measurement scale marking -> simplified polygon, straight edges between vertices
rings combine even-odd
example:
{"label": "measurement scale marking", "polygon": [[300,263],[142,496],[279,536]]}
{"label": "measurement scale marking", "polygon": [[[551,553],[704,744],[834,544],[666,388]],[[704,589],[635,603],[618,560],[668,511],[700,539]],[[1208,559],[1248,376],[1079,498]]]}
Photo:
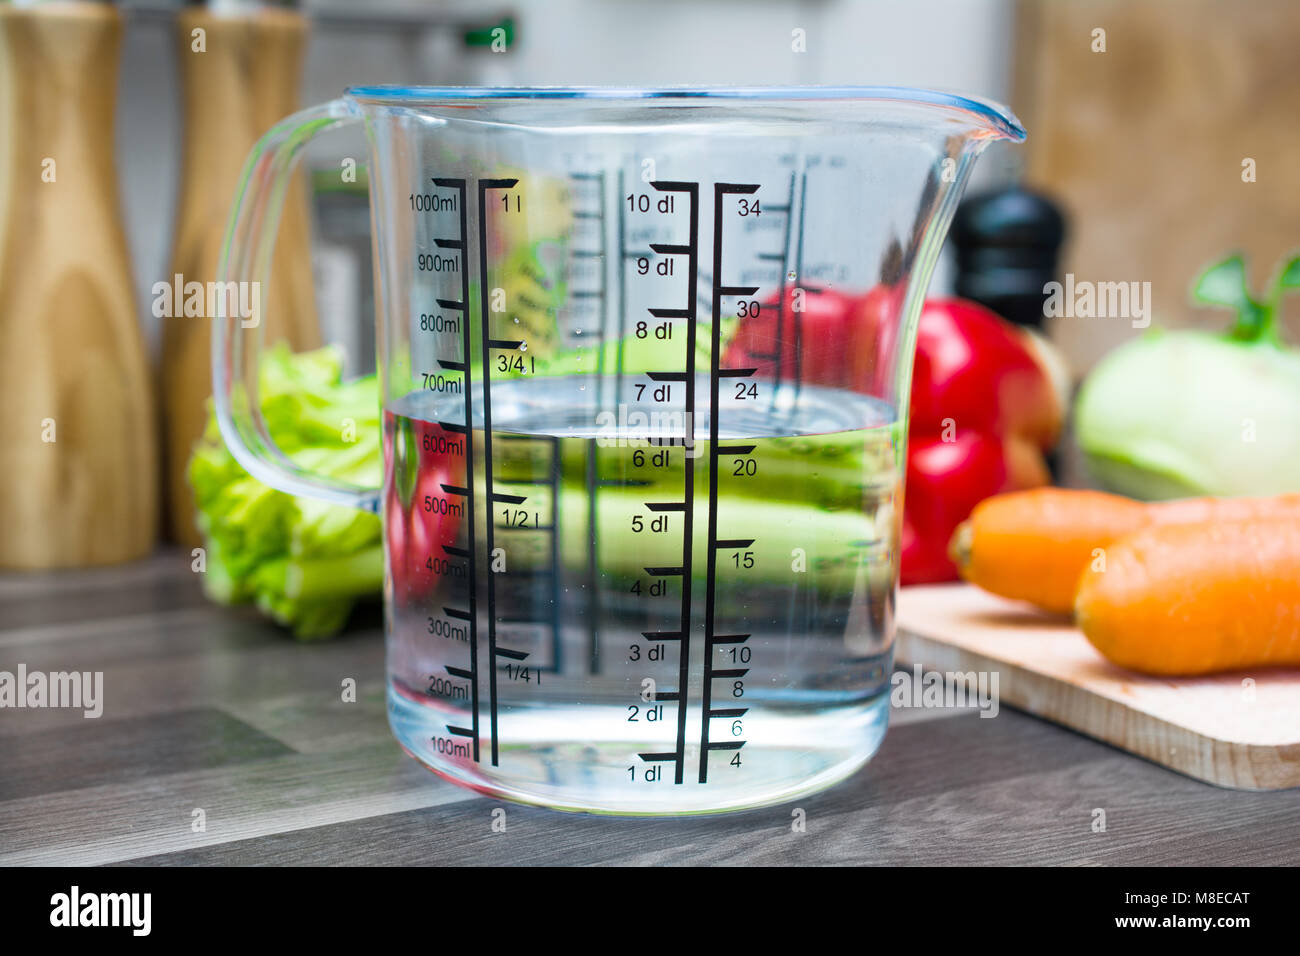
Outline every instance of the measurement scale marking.
{"label": "measurement scale marking", "polygon": [[748,548],[753,544],[755,539],[723,539],[713,542],[713,547],[715,550],[738,549]]}
{"label": "measurement scale marking", "polygon": [[714,183],[714,222],[712,276],[712,327],[711,331],[709,447],[710,451],[708,523],[706,557],[705,639],[702,690],[701,745],[698,781],[704,785],[708,778],[708,755],[712,750],[737,749],[744,743],[722,745],[710,742],[711,721],[713,717],[712,696],[714,679],[737,673],[742,677],[747,671],[714,671],[713,664],[718,638],[715,633],[716,615],[717,551],[729,548],[747,548],[753,543],[752,539],[718,539],[718,478],[720,453],[720,411],[722,298],[728,295],[751,295],[758,290],[751,287],[723,286],[722,281],[723,211],[725,195],[751,195],[760,188],[755,184]]}
{"label": "measurement scale marking", "polygon": [[[628,315],[628,297],[627,288],[628,280],[626,264],[629,259],[635,258],[636,254],[627,249],[627,217],[624,203],[619,199],[615,203],[617,210],[616,230],[619,254],[616,276],[617,280],[617,301],[616,308],[618,345],[615,364],[615,402],[621,402],[623,394],[624,363]],[[616,198],[624,195],[626,177],[624,170],[620,167],[617,177],[617,189]],[[603,359],[603,348],[599,354]],[[593,656],[593,663],[597,662]]]}
{"label": "measurement scale marking", "polygon": [[[804,273],[804,250],[807,186],[807,172],[800,175],[800,191],[798,209],[798,219],[796,235],[796,249],[794,269],[797,277],[802,277]],[[794,316],[794,382],[797,393],[802,388],[802,354],[803,312],[796,312]],[[822,291],[805,283],[801,287],[806,293]],[[791,203],[793,206],[793,192],[794,186],[792,177],[791,192]]]}
{"label": "measurement scale marking", "polygon": [[671,752],[661,753],[638,753],[639,758],[646,762],[653,762],[676,761],[678,757],[677,752]]}
{"label": "measurement scale marking", "polygon": [[714,647],[722,645],[739,644],[745,643],[751,635],[749,634],[737,634],[733,635],[714,635],[709,643],[710,650]]}
{"label": "measurement scale marking", "polygon": [[[483,403],[484,485],[489,501],[497,500],[493,492],[493,469],[491,401],[491,350],[489,330],[489,299],[485,292],[489,287],[487,242],[488,220],[486,207],[488,190],[508,189],[517,185],[518,179],[505,179],[479,179],[478,184],[479,227],[478,235],[480,278],[480,316],[481,358],[483,366]],[[486,582],[489,667],[489,711],[492,766],[499,766],[498,683],[496,661],[497,654],[496,633],[497,629],[495,575],[489,572]],[[495,551],[495,522],[489,519],[485,524],[486,553],[490,555]],[[462,274],[466,283],[468,270],[463,270]],[[468,302],[467,287],[462,300]]]}
{"label": "measurement scale marking", "polygon": [[780,253],[759,252],[756,256],[760,261],[778,261],[782,263],[779,270],[779,284],[776,305],[776,353],[754,355],[760,359],[775,363],[773,378],[772,396],[774,404],[781,384],[784,364],[782,360],[785,329],[787,288],[792,271],[797,282],[802,275],[788,266],[797,174],[792,171],[790,175],[788,200],[785,205],[768,210],[785,213]]}
{"label": "measurement scale marking", "polygon": [[[598,308],[592,311],[596,314],[596,377],[601,393],[597,397],[597,405],[608,401],[604,394],[606,381],[605,352],[607,329],[610,324],[608,290],[609,263],[604,255],[609,241],[606,218],[607,184],[605,170],[594,172],[579,172],[570,174],[573,181],[594,183],[598,199],[598,210],[575,210],[576,219],[592,221],[599,238],[603,267],[599,273],[599,289],[574,289],[570,294],[576,300],[596,300]],[[588,604],[587,647],[587,669],[593,677],[600,671],[599,624],[601,619],[598,564],[599,542],[597,443],[593,438],[587,441],[585,468],[587,495],[587,538],[586,596]],[[562,653],[559,622],[560,606],[558,589],[554,595],[552,610],[554,641],[554,667],[559,672]],[[554,496],[558,509],[560,480],[560,465],[557,451],[554,472]],[[558,535],[551,535],[553,564],[559,565]],[[555,588],[559,588],[559,575],[555,575]]]}
{"label": "measurement scale marking", "polygon": [[[685,307],[674,309],[650,309],[650,314],[658,318],[682,318],[686,324],[685,372],[679,373],[661,373],[663,378],[650,377],[652,381],[683,381],[685,389],[685,408],[691,422],[695,420],[696,402],[696,360],[699,221],[699,183],[682,181],[653,181],[648,184],[657,191],[685,193],[689,200],[689,231],[687,244],[650,244],[651,250],[661,254],[686,255],[688,281]],[[689,632],[691,624],[693,542],[694,459],[687,455],[684,464],[682,567],[657,569],[683,577],[680,630],[685,637],[679,643],[678,688],[681,698],[677,704],[677,741],[673,758],[675,762],[674,784],[683,784],[686,741],[687,690],[690,664],[690,647]],[[684,435],[684,443],[693,440],[694,435]]]}
{"label": "measurement scale marking", "polygon": [[652,576],[683,576],[686,570],[682,567],[647,567],[643,569]]}
{"label": "measurement scale marking", "polygon": [[[449,734],[471,738],[474,762],[480,762],[480,699],[478,669],[477,574],[474,501],[470,491],[474,485],[474,466],[472,396],[472,375],[468,364],[471,353],[470,329],[467,321],[462,323],[462,359],[459,363],[464,374],[464,425],[447,422],[438,423],[445,431],[465,435],[466,488],[442,485],[444,491],[463,495],[466,499],[468,548],[464,549],[444,547],[445,552],[466,558],[468,585],[468,611],[444,607],[444,613],[453,618],[464,620],[468,623],[470,665],[468,669],[447,667],[447,672],[471,682],[471,728],[446,725]],[[445,247],[464,249],[468,234],[466,201],[467,181],[463,178],[433,178],[434,186],[456,190],[458,194],[459,236],[454,245]],[[464,312],[469,298],[469,282],[468,269],[461,269],[460,301],[439,298],[435,299],[440,308]],[[443,240],[435,240],[436,245],[442,245]]]}
{"label": "measurement scale marking", "polygon": [[749,668],[740,668],[738,669],[720,669],[711,671],[711,677],[718,679],[733,679],[742,678],[749,673]]}

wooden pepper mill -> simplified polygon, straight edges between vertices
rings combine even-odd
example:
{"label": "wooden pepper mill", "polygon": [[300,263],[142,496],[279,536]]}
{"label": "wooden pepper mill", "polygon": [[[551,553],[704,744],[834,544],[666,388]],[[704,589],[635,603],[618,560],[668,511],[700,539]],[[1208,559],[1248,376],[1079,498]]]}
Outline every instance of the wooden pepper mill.
{"label": "wooden pepper mill", "polygon": [[[307,21],[294,10],[241,4],[230,10],[188,9],[177,17],[176,36],[183,93],[184,129],[182,178],[169,283],[179,274],[184,283],[216,281],[219,256],[240,174],[251,147],[262,133],[298,108],[299,83]],[[211,317],[178,316],[163,318],[162,385],[169,526],[173,538],[189,546],[199,543],[193,499],[186,475],[192,448],[207,423],[207,400],[211,393],[210,364]],[[320,342],[310,264],[308,204],[301,175],[294,177],[283,212],[269,286],[259,293],[267,343],[285,338],[296,351],[318,346]]]}
{"label": "wooden pepper mill", "polygon": [[158,524],[158,456],[152,375],[140,326],[118,201],[114,146],[115,95],[122,28],[118,11],[105,3],[63,2],[18,8],[0,4],[0,473],[0,568],[38,569],[119,562],[146,555],[155,544]]}

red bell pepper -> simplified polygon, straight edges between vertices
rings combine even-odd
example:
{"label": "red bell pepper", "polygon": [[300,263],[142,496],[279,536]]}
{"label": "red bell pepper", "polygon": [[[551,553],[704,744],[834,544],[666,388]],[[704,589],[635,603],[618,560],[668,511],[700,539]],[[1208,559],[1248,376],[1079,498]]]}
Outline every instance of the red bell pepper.
{"label": "red bell pepper", "polygon": [[740,323],[728,347],[723,363],[724,367],[754,367],[758,379],[776,380],[778,367],[780,380],[788,382],[798,379],[803,382],[831,386],[848,385],[843,353],[850,336],[850,323],[853,301],[837,291],[788,287],[783,298],[774,295],[760,304],[756,314],[751,303],[745,303]]}
{"label": "red bell pepper", "polygon": [[389,415],[383,438],[386,467],[389,471],[386,487],[385,523],[389,554],[389,569],[395,596],[402,601],[420,601],[432,593],[440,576],[435,563],[447,559],[442,546],[456,544],[461,518],[432,504],[448,499],[443,484],[460,486],[465,483],[464,457],[435,453],[426,438],[435,433],[432,425],[413,424]]}
{"label": "red bell pepper", "polygon": [[1050,374],[1031,337],[981,305],[958,299],[927,300],[920,318],[912,383],[908,458],[902,540],[902,580],[904,584],[956,580],[958,576],[947,552],[952,533],[979,501],[994,494],[1044,485],[1051,479],[1044,456],[1058,440],[1063,408]]}
{"label": "red bell pepper", "polygon": [[[912,386],[905,505],[901,535],[901,577],[904,584],[957,580],[958,574],[946,551],[954,529],[985,496],[1047,484],[1050,477],[1044,457],[1058,439],[1064,403],[1033,339],[981,305],[955,298],[926,301],[919,322]],[[723,360],[726,367],[755,367],[759,378],[794,378],[797,357],[802,382],[853,389],[878,396],[891,395],[901,290],[879,285],[855,301],[834,291],[805,292],[800,300],[788,289],[779,331],[776,298],[764,302],[758,314],[744,316]],[[799,349],[796,353],[794,322],[798,306]]]}

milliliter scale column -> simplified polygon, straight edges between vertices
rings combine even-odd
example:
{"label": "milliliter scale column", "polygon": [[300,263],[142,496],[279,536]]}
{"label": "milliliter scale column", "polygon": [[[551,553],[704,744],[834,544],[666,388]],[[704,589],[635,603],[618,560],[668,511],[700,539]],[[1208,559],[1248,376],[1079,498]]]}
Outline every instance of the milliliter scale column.
{"label": "milliliter scale column", "polygon": [[439,420],[438,426],[447,434],[463,436],[466,471],[466,487],[460,487],[443,483],[440,487],[444,493],[462,497],[466,511],[467,545],[465,549],[443,544],[442,548],[447,557],[464,559],[467,569],[467,608],[443,607],[443,612],[449,619],[464,621],[469,632],[469,668],[446,665],[445,670],[451,676],[468,682],[470,686],[471,726],[447,725],[448,734],[471,740],[473,761],[480,761],[477,596],[476,514],[474,504],[474,462],[472,373],[470,367],[471,344],[468,312],[469,290],[468,268],[465,259],[467,240],[466,180],[462,178],[433,178],[432,183],[439,188],[457,190],[459,234],[457,239],[435,238],[435,246],[439,248],[460,249],[461,253],[461,287],[459,300],[437,299],[438,308],[460,313],[462,356],[460,360],[439,359],[439,366],[445,370],[459,371],[463,374],[464,424]]}
{"label": "milliliter scale column", "polygon": [[[480,761],[480,718],[479,611],[487,615],[488,709],[491,764],[499,765],[499,720],[498,661],[523,662],[530,654],[497,644],[498,613],[492,560],[496,549],[495,504],[520,505],[528,498],[495,491],[493,469],[493,429],[491,399],[492,351],[520,351],[524,341],[491,338],[488,295],[487,192],[513,189],[517,179],[486,179],[477,181],[480,294],[481,395],[484,521],[484,557],[481,563],[477,540],[478,496],[475,473],[473,362],[470,326],[468,267],[462,266],[460,300],[437,299],[438,307],[461,314],[461,359],[438,359],[441,369],[462,374],[465,424],[438,421],[441,430],[465,438],[466,485],[440,484],[443,493],[463,499],[467,521],[467,548],[442,545],[445,554],[465,560],[467,568],[467,607],[443,607],[443,613],[452,620],[465,622],[469,635],[469,667],[446,665],[447,674],[470,683],[471,726],[447,725],[448,734],[471,740],[474,762]],[[463,264],[468,250],[466,178],[434,178],[436,187],[456,190],[459,213],[459,237],[434,239],[435,247],[460,251]],[[480,608],[479,585],[484,585],[486,601]],[[481,565],[487,573],[481,581],[478,572]]]}

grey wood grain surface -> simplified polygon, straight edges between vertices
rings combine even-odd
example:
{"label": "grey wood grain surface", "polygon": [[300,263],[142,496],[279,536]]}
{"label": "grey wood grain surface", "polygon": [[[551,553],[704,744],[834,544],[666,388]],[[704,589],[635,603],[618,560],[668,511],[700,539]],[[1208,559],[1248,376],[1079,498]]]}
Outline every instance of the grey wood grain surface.
{"label": "grey wood grain surface", "polygon": [[[103,671],[105,713],[96,720],[69,709],[0,709],[0,864],[317,864],[1052,864],[1293,864],[1300,860],[1300,792],[1250,793],[1221,790],[1190,780],[1061,728],[1004,708],[993,720],[967,710],[896,709],[885,744],[864,770],[842,785],[793,805],[713,817],[641,820],[563,814],[503,804],[445,784],[403,755],[388,732],[384,710],[382,633],[376,609],[362,610],[347,633],[330,643],[298,644],[251,612],[211,606],[181,554],[162,553],[143,563],[119,568],[44,575],[0,575],[0,669]],[[339,689],[347,677],[357,681],[358,701],[345,704]],[[505,832],[494,831],[492,810],[506,808]],[[791,831],[796,808],[806,814],[806,832]],[[1093,832],[1094,810],[1105,810],[1106,832]]]}

